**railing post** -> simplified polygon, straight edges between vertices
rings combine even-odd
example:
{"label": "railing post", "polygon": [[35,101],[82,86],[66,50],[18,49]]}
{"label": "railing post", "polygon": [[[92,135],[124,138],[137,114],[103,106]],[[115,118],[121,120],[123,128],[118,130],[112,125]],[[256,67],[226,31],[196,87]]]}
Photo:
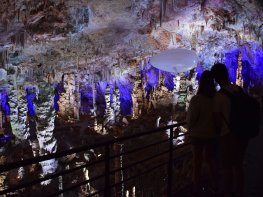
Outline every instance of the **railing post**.
{"label": "railing post", "polygon": [[110,179],[110,144],[106,144],[105,147],[105,187],[104,196],[106,197],[110,197],[111,195]]}
{"label": "railing post", "polygon": [[167,196],[170,197],[172,196],[172,192],[173,176],[173,136],[174,138],[173,131],[173,127],[170,128],[169,148],[169,155],[168,172],[168,183],[167,192]]}

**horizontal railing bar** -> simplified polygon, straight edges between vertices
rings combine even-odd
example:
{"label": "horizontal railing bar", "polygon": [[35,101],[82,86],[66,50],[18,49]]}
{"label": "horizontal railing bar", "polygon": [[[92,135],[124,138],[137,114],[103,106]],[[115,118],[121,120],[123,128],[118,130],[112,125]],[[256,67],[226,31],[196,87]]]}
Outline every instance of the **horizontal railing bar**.
{"label": "horizontal railing bar", "polygon": [[[140,172],[140,174],[132,176],[133,177],[129,177],[129,178],[114,184],[115,185],[111,185],[111,189],[112,188],[120,184],[128,181],[135,178],[141,176],[139,175],[145,174],[164,165],[165,165],[169,162],[167,161],[165,162],[164,162],[160,164],[159,165],[146,170],[147,171]],[[188,156],[186,155],[191,154],[191,152],[187,152],[187,153],[181,155],[173,160],[174,161],[178,160],[183,157]],[[90,182],[95,181],[91,179],[90,180],[84,181],[82,185],[89,183]],[[93,194],[92,195],[92,196],[97,194],[105,190],[101,190]],[[100,177],[104,175],[102,175],[98,178],[102,178]],[[77,187],[82,186],[80,185],[78,186],[76,186]],[[63,193],[64,193],[62,189],[61,191]],[[62,194],[60,193],[56,195]],[[88,197],[91,196],[90,194]],[[112,171],[111,173],[113,173]],[[75,188],[75,185],[74,187]]]}
{"label": "horizontal railing bar", "polygon": [[146,146],[141,147],[134,149],[118,154],[111,156],[110,159],[113,159],[117,157],[129,154],[135,152],[148,148],[155,145],[161,144],[165,142],[167,142],[170,140],[168,139],[164,139],[166,140],[159,141],[155,143],[150,144]]}
{"label": "horizontal railing bar", "polygon": [[[164,162],[160,164],[159,165],[146,170],[147,171],[140,172],[140,174],[135,175],[131,177],[129,177],[129,178],[119,182],[112,185],[110,186],[113,187],[114,187],[120,184],[130,181],[130,180],[140,176],[140,175],[145,174],[164,165],[167,165],[168,163],[168,161],[167,161],[165,162]],[[173,158],[173,162],[179,160],[184,157],[191,154],[191,152],[186,152],[188,153],[183,154],[178,157],[177,156],[174,160]]]}
{"label": "horizontal railing bar", "polygon": [[76,153],[82,152],[91,149],[93,149],[107,145],[134,138],[144,136],[149,134],[167,130],[171,128],[180,126],[185,124],[185,122],[181,123],[178,123],[173,125],[169,125],[164,127],[160,127],[156,129],[150,131],[142,132],[127,136],[125,136],[107,141],[91,145],[88,145],[70,149],[68,150],[54,153],[50,153],[50,154],[32,158],[12,163],[4,164],[5,165],[0,165],[0,173],[6,171],[20,167],[40,162],[47,160],[53,159]]}
{"label": "horizontal railing bar", "polygon": [[[147,158],[143,160],[141,160],[137,162],[135,162],[129,165],[125,166],[121,168],[116,169],[110,172],[113,173],[126,169],[144,162],[155,158],[160,156],[161,155],[162,155],[169,152],[170,151],[164,151],[160,153]],[[176,150],[180,148],[185,147],[185,146],[190,144],[191,143],[187,143],[185,144],[179,145],[172,149],[175,150]]]}
{"label": "horizontal railing bar", "polygon": [[[67,188],[59,191],[48,196],[51,197],[56,196],[58,195],[74,189],[83,185],[87,184],[96,180],[104,177],[105,174],[103,174],[101,175],[96,177],[82,182],[78,183]],[[103,191],[105,190],[100,190],[100,192]]]}
{"label": "horizontal railing bar", "polygon": [[[167,164],[169,162],[164,162],[160,164],[147,170],[142,172],[138,175],[137,175],[130,177],[129,178],[119,182],[112,185],[111,184],[111,188],[112,188],[120,184],[128,181],[135,178],[140,176],[140,175],[145,174],[158,168],[162,166]],[[69,190],[71,190],[77,187],[79,187],[95,180],[98,179],[98,178],[95,178],[88,180],[80,183],[73,186],[71,187],[75,187]],[[62,190],[54,194],[52,194],[52,196],[61,194],[62,193],[66,193],[64,192],[68,191],[68,187],[66,190]],[[88,196],[89,197],[89,196],[93,196],[105,190],[101,190]],[[180,158],[183,157],[187,156],[187,155],[192,152],[189,152],[179,156]],[[174,161],[178,160],[178,158],[177,158],[172,161]],[[103,175],[102,174],[99,178],[102,178]]]}
{"label": "horizontal railing bar", "polygon": [[62,175],[68,174],[73,172],[84,168],[89,166],[94,165],[103,161],[105,160],[101,160],[87,164],[79,166],[78,167],[67,170],[60,172],[48,175],[42,178],[37,179],[29,182],[23,183],[17,186],[12,187],[5,190],[0,191],[0,195],[1,195],[15,191],[26,187],[32,186],[36,184],[40,183],[47,180],[56,178]]}
{"label": "horizontal railing bar", "polygon": [[[1,195],[15,191],[16,191],[23,188],[37,184],[50,179],[56,178],[62,175],[68,174],[81,169],[89,166],[94,165],[103,161],[104,160],[100,160],[95,162],[94,162],[77,167],[72,169],[66,170],[62,172],[57,173],[49,175],[45,177],[37,179],[38,180],[33,180],[33,181],[22,184],[21,184],[18,186],[17,186],[0,191],[0,195]],[[188,152],[184,154],[177,157],[173,160],[179,160],[179,158],[184,157],[192,152]],[[120,169],[116,169],[116,171],[120,171],[122,169],[118,168]],[[95,181],[91,179],[90,178],[89,182]],[[97,177],[92,178],[94,179],[97,180]],[[104,174],[103,174],[98,177],[104,176]],[[185,145],[189,145],[191,143],[189,143]],[[185,146],[181,146],[178,148],[183,147]],[[153,155],[157,157],[159,156]],[[135,165],[137,165],[136,163]]]}
{"label": "horizontal railing bar", "polygon": [[[167,142],[170,140],[168,139],[164,139],[166,140],[159,141],[155,143],[150,144],[146,146],[141,147],[134,149],[133,149],[129,151],[128,151],[118,154],[111,156],[110,159],[113,159],[117,157],[125,155],[131,153],[141,150],[148,148],[152,146],[157,145],[162,143]],[[188,133],[185,133],[178,135],[172,138],[175,139],[178,137],[184,136],[188,135]]]}
{"label": "horizontal railing bar", "polygon": [[169,152],[169,149],[168,151],[164,151],[156,155],[154,155],[145,159],[138,161],[128,165],[114,170],[109,173],[115,173],[119,171],[124,170],[133,166],[137,165],[141,163],[143,163],[152,159],[156,158]]}
{"label": "horizontal railing bar", "polygon": [[114,187],[120,184],[127,182],[140,176],[143,174],[145,174],[158,168],[164,165],[167,165],[168,163],[168,161],[167,161],[165,162],[164,162],[156,166],[146,170],[147,171],[140,172],[140,174],[135,175],[128,178],[112,185],[110,186],[113,187]]}

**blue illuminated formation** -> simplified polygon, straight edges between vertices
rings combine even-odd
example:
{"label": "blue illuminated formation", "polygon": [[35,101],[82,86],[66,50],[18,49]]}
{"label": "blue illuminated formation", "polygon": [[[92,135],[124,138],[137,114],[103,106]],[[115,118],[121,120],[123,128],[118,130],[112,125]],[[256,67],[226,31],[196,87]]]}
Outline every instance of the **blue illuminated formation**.
{"label": "blue illuminated formation", "polygon": [[229,77],[231,82],[235,83],[236,78],[236,74],[238,66],[238,56],[241,49],[242,56],[242,73],[243,84],[244,88],[252,87],[254,86],[261,87],[263,84],[262,85],[263,75],[263,49],[258,47],[257,45],[252,43],[252,47],[250,50],[248,47],[244,46],[240,49],[237,49],[232,51],[225,54],[225,63],[228,69],[229,73]]}
{"label": "blue illuminated formation", "polygon": [[251,44],[251,48],[249,48],[245,46],[243,46],[241,50],[242,54],[242,66],[243,64],[242,70],[242,74],[244,85],[244,87],[248,87],[248,86],[252,87],[254,86],[258,87],[262,87],[263,75],[263,49],[258,46],[258,45],[254,43],[249,43]]}
{"label": "blue illuminated formation", "polygon": [[153,67],[154,68],[152,68],[148,70],[146,76],[147,74],[147,83],[152,87],[157,86],[158,84],[159,74],[159,70]]}
{"label": "blue illuminated formation", "polygon": [[252,84],[253,83],[252,80],[253,71],[251,66],[248,61],[244,60],[246,61],[242,61],[242,75],[243,83],[243,87],[246,88]]}
{"label": "blue illuminated formation", "polygon": [[239,49],[235,50],[231,52],[225,54],[225,65],[227,66],[229,74],[229,78],[231,82],[235,83],[236,79],[236,72],[238,65],[238,60],[239,50],[237,50]]}
{"label": "blue illuminated formation", "polygon": [[5,115],[5,116],[9,116],[10,114],[10,107],[8,103],[8,96],[6,92],[7,91],[2,91],[1,94],[1,99],[0,97],[1,101],[1,106],[2,110]]}
{"label": "blue illuminated formation", "polygon": [[5,135],[0,135],[0,147],[4,146],[8,141],[12,139],[13,136],[9,134],[3,134]]}
{"label": "blue illuminated formation", "polygon": [[164,82],[164,86],[167,87],[168,90],[171,91],[174,89],[174,80],[173,82],[174,75],[170,73],[165,72],[163,73],[165,77]]}
{"label": "blue illuminated formation", "polygon": [[196,76],[196,80],[198,80],[198,82],[200,78],[202,73],[203,73],[204,70],[203,69],[200,65],[197,65],[196,70],[197,75]]}
{"label": "blue illuminated formation", "polygon": [[132,98],[131,96],[133,88],[133,84],[124,77],[121,77],[117,83],[117,87],[119,88],[120,94],[120,104],[121,114],[125,116],[126,115],[130,115],[132,112]]}
{"label": "blue illuminated formation", "polygon": [[55,112],[58,112],[59,111],[59,107],[58,103],[60,96],[59,96],[64,90],[63,85],[62,83],[58,83],[54,85],[54,106]]}
{"label": "blue illuminated formation", "polygon": [[[92,87],[90,86],[86,86],[85,89],[81,90],[81,110],[82,112],[86,112],[87,113],[93,106],[92,107],[93,98],[93,94]],[[96,98],[96,95],[95,96]]]}
{"label": "blue illuminated formation", "polygon": [[36,101],[36,92],[34,88],[32,88],[28,87],[27,89],[26,87],[26,93],[27,93],[26,97],[27,101],[28,115],[30,117],[35,117],[36,115],[36,110],[34,104],[35,99]]}
{"label": "blue illuminated formation", "polygon": [[59,107],[58,103],[59,99],[59,95],[58,92],[55,91],[54,100],[54,106],[55,112],[58,112],[59,111]]}
{"label": "blue illuminated formation", "polygon": [[[263,76],[263,53],[262,49],[257,46],[251,45],[254,47],[251,54],[251,50],[250,50],[244,46],[225,53],[224,57],[225,57],[224,61],[229,71],[229,77],[231,82],[235,83],[236,79],[236,74],[238,66],[238,59],[241,49],[242,55],[242,75],[244,88],[256,86],[262,86]],[[131,115],[132,111],[132,98],[133,84],[132,80],[129,80],[129,76],[121,76],[119,79],[115,79],[107,82],[105,81],[101,81],[96,84],[96,103],[99,111],[105,109],[105,91],[108,84],[110,88],[111,101],[112,103],[112,96],[116,80],[116,84],[120,92],[120,106],[122,115]],[[144,90],[145,88],[146,96],[149,100],[150,93],[153,88],[158,86],[159,82],[160,74],[164,76],[164,85],[171,92],[174,88],[174,82],[173,80],[175,75],[167,72],[161,71],[151,66],[149,62],[147,64],[139,66],[142,81],[145,83]],[[81,111],[88,112],[92,107],[93,94],[91,85],[87,85],[84,89],[81,90]],[[202,73],[205,69],[201,65],[197,65],[196,70],[196,80],[199,80]],[[59,99],[59,94],[63,91],[60,87],[61,90],[57,90],[55,93],[54,103],[56,111],[58,111],[58,107],[57,102]],[[184,73],[188,78],[190,71]],[[59,89],[58,87],[55,89]]]}

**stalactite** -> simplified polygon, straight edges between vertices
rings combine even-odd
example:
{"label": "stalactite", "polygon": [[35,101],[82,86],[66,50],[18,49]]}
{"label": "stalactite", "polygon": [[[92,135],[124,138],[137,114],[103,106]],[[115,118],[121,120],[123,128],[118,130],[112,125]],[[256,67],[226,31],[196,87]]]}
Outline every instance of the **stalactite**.
{"label": "stalactite", "polygon": [[175,0],[172,0],[172,8],[175,9]]}
{"label": "stalactite", "polygon": [[206,27],[210,18],[208,15],[206,15],[204,16],[206,25]]}
{"label": "stalactite", "polygon": [[165,5],[165,0],[160,0],[160,26],[162,26],[163,19],[165,11],[164,8],[165,10],[165,6],[164,3]]}
{"label": "stalactite", "polygon": [[25,46],[27,37],[26,36],[26,32],[24,30],[20,30],[14,34],[11,38],[11,42],[15,45],[15,47],[21,46],[20,47],[24,48]]}

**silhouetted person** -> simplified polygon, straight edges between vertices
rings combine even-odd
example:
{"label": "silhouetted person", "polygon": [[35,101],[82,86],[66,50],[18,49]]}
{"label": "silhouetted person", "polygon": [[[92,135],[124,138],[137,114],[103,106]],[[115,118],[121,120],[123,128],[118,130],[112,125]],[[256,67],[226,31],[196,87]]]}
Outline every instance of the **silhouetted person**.
{"label": "silhouetted person", "polygon": [[196,196],[201,196],[201,183],[202,165],[206,159],[208,167],[211,180],[214,187],[217,187],[216,180],[215,172],[215,168],[216,160],[215,162],[216,148],[216,143],[217,135],[215,127],[213,120],[213,98],[216,92],[215,87],[213,76],[210,71],[204,71],[200,79],[199,84],[199,88],[197,94],[191,99],[188,111],[187,118],[188,130],[190,134],[192,142],[193,162],[193,180],[194,192]]}
{"label": "silhouetted person", "polygon": [[[214,114],[214,119],[217,131],[220,135],[220,148],[223,172],[224,186],[224,197],[232,196],[234,191],[235,196],[243,196],[243,164],[244,156],[248,141],[247,139],[237,136],[234,132],[230,130],[229,125],[231,109],[231,101],[229,97],[220,91],[215,94],[214,100],[214,104],[213,108]],[[236,85],[230,83],[229,79],[228,70],[224,64],[218,63],[213,66],[211,70],[213,74],[215,81],[219,84],[220,88],[232,94],[234,94],[240,91],[240,87]]]}

